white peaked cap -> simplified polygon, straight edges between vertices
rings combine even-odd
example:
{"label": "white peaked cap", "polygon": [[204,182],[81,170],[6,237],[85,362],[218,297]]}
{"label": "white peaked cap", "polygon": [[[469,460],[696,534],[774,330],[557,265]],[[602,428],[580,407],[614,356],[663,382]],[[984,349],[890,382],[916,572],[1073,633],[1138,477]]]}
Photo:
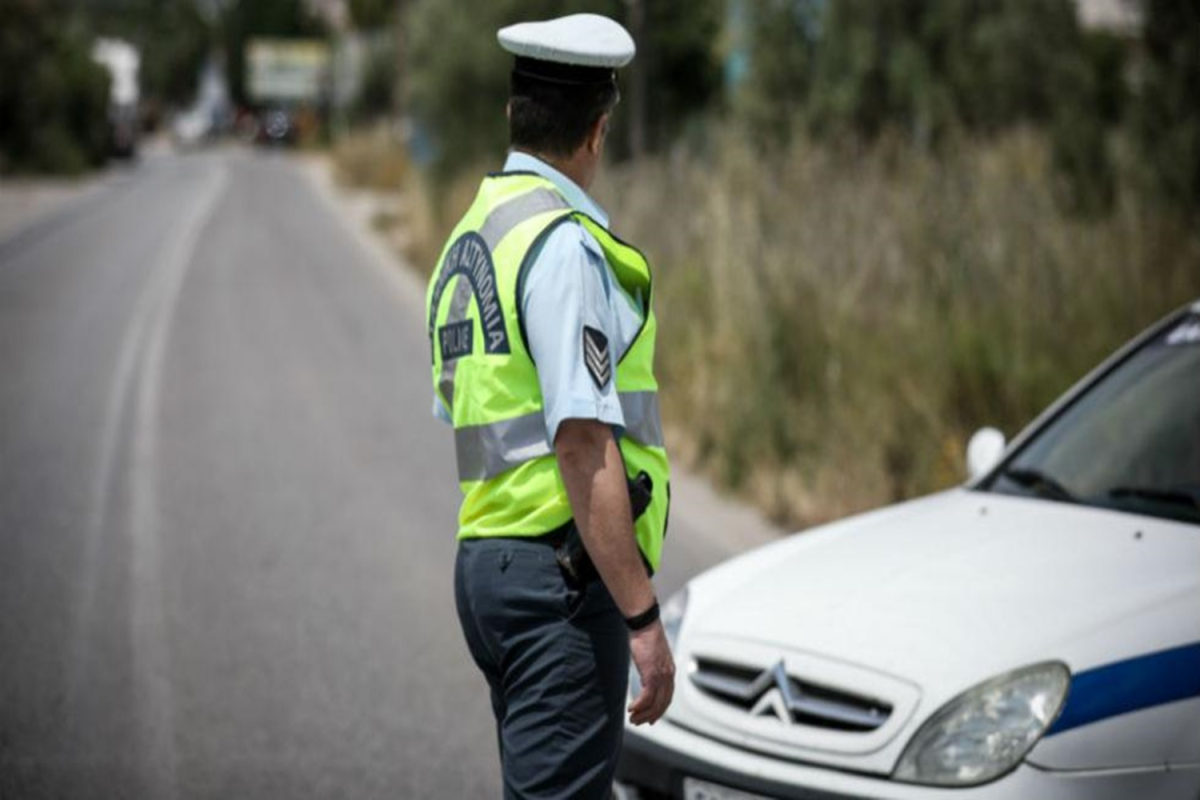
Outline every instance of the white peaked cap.
{"label": "white peaked cap", "polygon": [[632,60],[636,49],[633,39],[623,26],[608,17],[594,14],[576,14],[545,21],[517,23],[499,30],[497,36],[502,47],[509,52],[522,57],[582,67],[613,68],[622,67]]}

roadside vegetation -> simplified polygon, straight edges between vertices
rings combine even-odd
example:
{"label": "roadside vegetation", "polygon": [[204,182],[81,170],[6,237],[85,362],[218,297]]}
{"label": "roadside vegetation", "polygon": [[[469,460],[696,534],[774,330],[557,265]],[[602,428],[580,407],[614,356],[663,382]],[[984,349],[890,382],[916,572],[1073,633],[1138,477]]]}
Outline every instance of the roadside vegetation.
{"label": "roadside vegetation", "polygon": [[399,187],[409,185],[412,178],[410,161],[405,150],[383,125],[355,130],[338,139],[333,146],[331,156],[335,165],[338,179],[342,184],[361,189],[380,191],[395,190]]}
{"label": "roadside vegetation", "polygon": [[[1190,3],[1147,0],[1137,31],[1084,31],[1070,2],[818,2],[775,0],[727,5],[707,0],[684,9],[701,22],[673,27],[661,17],[642,32],[647,74],[623,76],[626,93],[609,143],[614,162],[594,189],[619,235],[643,248],[656,268],[662,390],[670,446],[677,460],[700,469],[790,527],[800,527],[961,482],[966,440],[981,425],[994,425],[1010,436],[1114,347],[1169,309],[1200,295],[1200,15]],[[504,21],[578,10],[572,3],[482,2],[470,25],[449,26],[435,0],[413,0],[408,9],[412,79],[403,94],[410,115],[437,144],[436,155],[407,164],[393,184],[403,191],[409,262],[427,274],[445,235],[469,202],[483,170],[497,168],[504,148],[500,111],[479,99],[504,96],[506,69],[491,32]],[[352,182],[377,185],[399,141],[359,135],[334,152],[342,173]],[[627,22],[638,3],[589,4]],[[671,99],[637,97],[646,75],[650,86],[678,88]],[[695,65],[707,58],[724,63],[726,87]],[[423,47],[420,32],[433,25],[444,32],[437,48]],[[672,85],[668,75],[700,76]]]}
{"label": "roadside vegetation", "polygon": [[50,2],[43,0],[0,0],[0,76],[0,174],[77,174],[102,165],[114,148],[109,124],[111,80],[108,71],[93,59],[92,50],[97,37],[114,37],[134,43],[141,55],[139,125],[148,129],[158,125],[165,109],[187,103],[195,89],[198,70],[209,52],[210,24],[194,2],[162,2],[158,0],[124,0],[104,3]]}
{"label": "roadside vegetation", "polygon": [[109,75],[90,58],[91,39],[79,19],[67,20],[47,12],[37,0],[0,0],[0,11],[5,22],[0,27],[0,113],[0,174],[35,172],[75,174],[102,163],[108,151],[106,120],[109,94]]}
{"label": "roadside vegetation", "polygon": [[1107,353],[1150,321],[1200,293],[1200,237],[1185,223],[1162,218],[1132,191],[1120,191],[1111,214],[1084,219],[1063,211],[1057,200],[1050,147],[1035,131],[1020,128],[987,142],[963,140],[935,156],[889,142],[841,155],[802,139],[764,159],[735,137],[723,137],[708,148],[618,169],[599,191],[621,235],[643,246],[657,268],[661,341],[659,365],[671,444],[676,455],[711,472],[721,483],[752,498],[776,519],[797,527],[952,485],[964,479],[965,442],[978,426],[993,424],[1010,436]]}

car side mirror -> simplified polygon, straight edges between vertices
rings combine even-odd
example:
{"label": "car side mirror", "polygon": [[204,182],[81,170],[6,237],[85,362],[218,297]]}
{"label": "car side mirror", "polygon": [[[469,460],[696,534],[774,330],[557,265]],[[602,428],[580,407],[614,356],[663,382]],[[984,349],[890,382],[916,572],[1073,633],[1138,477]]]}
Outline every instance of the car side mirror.
{"label": "car side mirror", "polygon": [[971,437],[967,445],[966,456],[968,479],[973,480],[984,474],[995,466],[1003,455],[1006,445],[1005,435],[994,427],[985,427],[976,431]]}

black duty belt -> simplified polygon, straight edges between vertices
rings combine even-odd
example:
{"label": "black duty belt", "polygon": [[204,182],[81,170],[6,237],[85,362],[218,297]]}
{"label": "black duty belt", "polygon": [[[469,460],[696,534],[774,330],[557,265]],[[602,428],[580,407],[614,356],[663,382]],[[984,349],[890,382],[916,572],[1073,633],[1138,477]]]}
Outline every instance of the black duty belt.
{"label": "black duty belt", "polygon": [[[567,585],[573,589],[581,589],[600,577],[583,543],[576,522],[572,519],[548,533],[527,539],[553,547],[556,559]],[[632,518],[635,523],[645,513],[652,499],[653,483],[649,475],[644,471],[628,481]],[[654,572],[643,555],[643,562],[649,575]]]}

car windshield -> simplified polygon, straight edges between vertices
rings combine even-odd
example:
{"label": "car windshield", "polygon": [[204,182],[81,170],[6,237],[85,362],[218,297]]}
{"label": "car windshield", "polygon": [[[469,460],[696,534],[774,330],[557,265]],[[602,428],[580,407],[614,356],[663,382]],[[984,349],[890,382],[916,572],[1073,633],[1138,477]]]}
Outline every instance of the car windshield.
{"label": "car windshield", "polygon": [[988,490],[1093,505],[1200,524],[1200,313],[1192,313],[1138,350],[1095,385],[1026,444],[982,487]]}

